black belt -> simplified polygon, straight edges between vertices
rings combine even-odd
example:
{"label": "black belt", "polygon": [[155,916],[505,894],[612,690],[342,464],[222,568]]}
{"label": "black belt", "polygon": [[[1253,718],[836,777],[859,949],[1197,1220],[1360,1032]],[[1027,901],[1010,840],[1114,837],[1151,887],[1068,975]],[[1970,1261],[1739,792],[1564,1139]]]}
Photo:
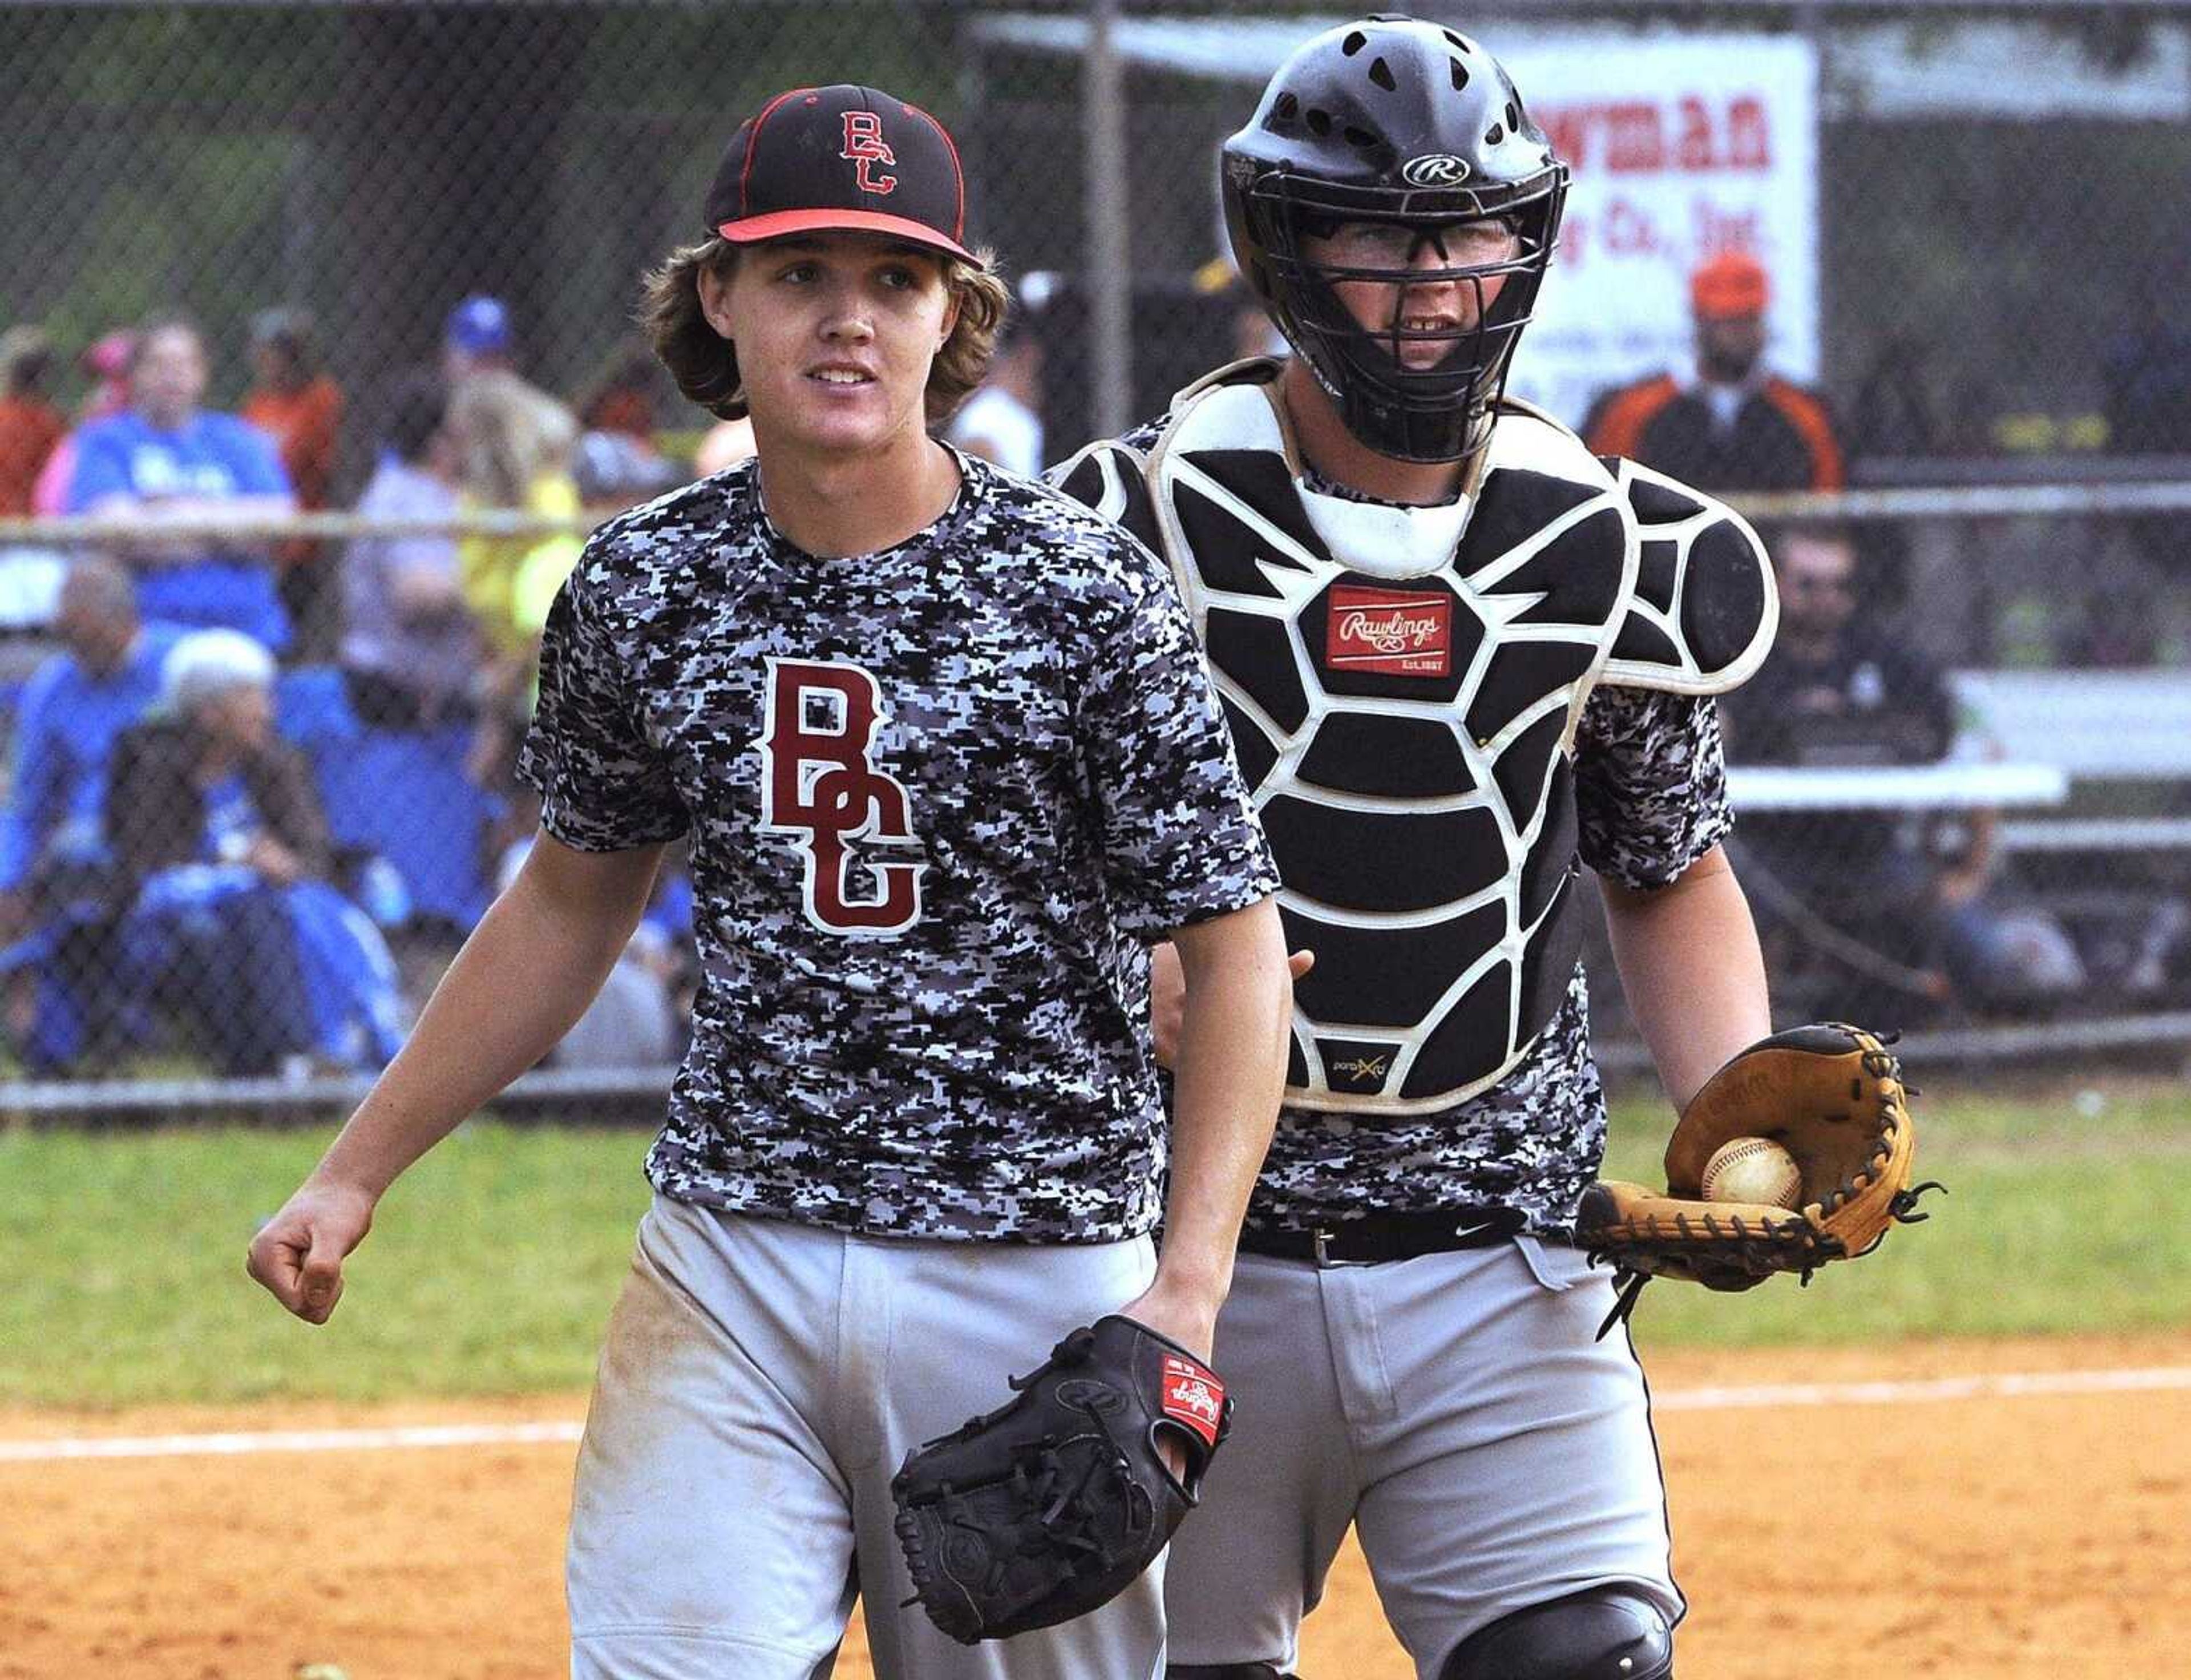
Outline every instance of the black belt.
{"label": "black belt", "polygon": [[1242,1252],[1267,1257],[1309,1261],[1320,1267],[1374,1263],[1408,1259],[1433,1254],[1494,1246],[1511,1239],[1524,1227],[1523,1216],[1510,1208],[1447,1210],[1431,1213],[1382,1214],[1309,1230],[1242,1230],[1238,1244]]}

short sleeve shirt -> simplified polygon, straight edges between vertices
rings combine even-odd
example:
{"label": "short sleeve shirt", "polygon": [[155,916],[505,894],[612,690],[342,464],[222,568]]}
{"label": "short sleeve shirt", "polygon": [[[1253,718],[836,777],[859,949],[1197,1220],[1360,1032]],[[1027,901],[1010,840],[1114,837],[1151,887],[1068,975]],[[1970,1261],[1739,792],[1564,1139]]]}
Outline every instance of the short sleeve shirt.
{"label": "short sleeve shirt", "polygon": [[76,463],[67,496],[68,511],[80,512],[110,497],[122,495],[142,501],[181,497],[211,500],[230,497],[288,494],[291,487],[271,440],[255,428],[230,415],[201,411],[175,431],[156,428],[133,412],[126,412],[87,424],[77,435]]}
{"label": "short sleeve shirt", "polygon": [[[116,496],[150,504],[174,498],[202,499],[288,495],[292,490],[272,441],[256,428],[229,414],[200,411],[177,430],[158,429],[132,411],[91,422],[77,435],[75,461],[66,498],[68,511],[82,513]],[[278,652],[287,646],[291,626],[264,561],[209,548],[201,555],[145,569],[138,576],[138,603],[145,618],[195,626],[223,626],[248,633]]]}
{"label": "short sleeve shirt", "polygon": [[961,458],[961,491],[940,521],[888,551],[833,560],[800,553],[771,526],[750,463],[620,516],[598,532],[549,616],[538,705],[519,772],[541,792],[547,832],[581,851],[629,849],[689,833],[695,935],[704,975],[691,1045],[648,1167],[657,1189],[687,1201],[851,1230],[955,1239],[1104,1241],[1147,1232],[1157,1219],[1164,1128],[1147,1029],[1147,943],[1170,929],[1256,903],[1277,882],[1184,615],[1158,561],[1130,537],[1056,492]]}

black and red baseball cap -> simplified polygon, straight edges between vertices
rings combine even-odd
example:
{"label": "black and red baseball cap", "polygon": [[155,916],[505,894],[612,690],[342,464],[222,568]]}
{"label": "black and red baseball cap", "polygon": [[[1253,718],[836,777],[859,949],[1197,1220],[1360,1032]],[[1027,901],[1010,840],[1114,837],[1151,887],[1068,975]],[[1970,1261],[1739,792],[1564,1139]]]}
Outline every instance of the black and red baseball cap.
{"label": "black and red baseball cap", "polygon": [[794,89],[777,95],[739,128],[724,155],[707,198],[709,231],[734,243],[750,243],[807,231],[849,231],[885,233],[971,261],[978,260],[965,246],[965,184],[956,146],[941,123],[927,112],[877,89],[851,84]]}

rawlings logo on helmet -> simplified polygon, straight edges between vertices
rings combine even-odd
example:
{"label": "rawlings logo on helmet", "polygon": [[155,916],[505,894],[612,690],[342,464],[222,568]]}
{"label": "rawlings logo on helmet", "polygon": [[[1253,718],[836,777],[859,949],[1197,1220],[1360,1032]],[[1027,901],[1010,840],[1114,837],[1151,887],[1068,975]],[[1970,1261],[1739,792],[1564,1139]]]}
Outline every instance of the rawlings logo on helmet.
{"label": "rawlings logo on helmet", "polygon": [[1465,159],[1453,154],[1432,153],[1417,157],[1408,161],[1400,172],[1403,179],[1411,185],[1429,188],[1447,188],[1459,186],[1468,179],[1471,173],[1471,164]]}

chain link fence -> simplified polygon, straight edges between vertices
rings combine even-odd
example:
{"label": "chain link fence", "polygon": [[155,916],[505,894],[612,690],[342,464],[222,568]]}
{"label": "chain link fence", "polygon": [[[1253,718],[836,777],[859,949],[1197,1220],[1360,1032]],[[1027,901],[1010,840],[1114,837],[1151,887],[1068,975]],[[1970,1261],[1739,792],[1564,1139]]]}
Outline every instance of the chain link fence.
{"label": "chain link fence", "polygon": [[[510,866],[532,817],[509,766],[528,693],[529,639],[588,522],[695,471],[725,439],[650,364],[631,322],[638,275],[700,227],[705,182],[737,122],[784,86],[866,81],[935,110],[960,140],[976,237],[995,248],[1019,303],[1010,447],[1045,460],[1162,409],[1199,372],[1269,341],[1224,261],[1214,156],[1289,47],[1345,14],[1191,3],[171,4],[0,4],[0,681],[11,745],[0,868],[0,1112],[339,1102],[370,1074]],[[2191,608],[2180,534],[2191,499],[2191,335],[2179,322],[2191,247],[2176,208],[2191,165],[2191,4],[1687,6],[1540,2],[1502,11],[1420,5],[1500,52],[1577,174],[1561,262],[1514,373],[1515,390],[1598,434],[1616,388],[1691,383],[1695,271],[1731,251],[1756,256],[1767,283],[1766,365],[1820,407],[1787,407],[1808,464],[1722,482],[1772,532],[1790,586],[1780,675],[1728,707],[1745,869],[1787,1013],[1839,1012],[1930,1026],[1943,1045],[2140,1044],[2176,1055],[2191,1030]],[[682,880],[673,869],[600,1010],[530,1089],[547,1109],[659,1095],[696,981]],[[260,691],[294,777],[195,785],[160,737],[179,700],[162,622],[195,616],[237,625],[276,656],[259,681],[246,648],[193,645],[202,696]],[[235,444],[173,484],[159,532],[113,525],[93,423],[175,404],[248,418],[281,464],[263,483]],[[441,574],[504,579],[492,598],[429,584]]]}

